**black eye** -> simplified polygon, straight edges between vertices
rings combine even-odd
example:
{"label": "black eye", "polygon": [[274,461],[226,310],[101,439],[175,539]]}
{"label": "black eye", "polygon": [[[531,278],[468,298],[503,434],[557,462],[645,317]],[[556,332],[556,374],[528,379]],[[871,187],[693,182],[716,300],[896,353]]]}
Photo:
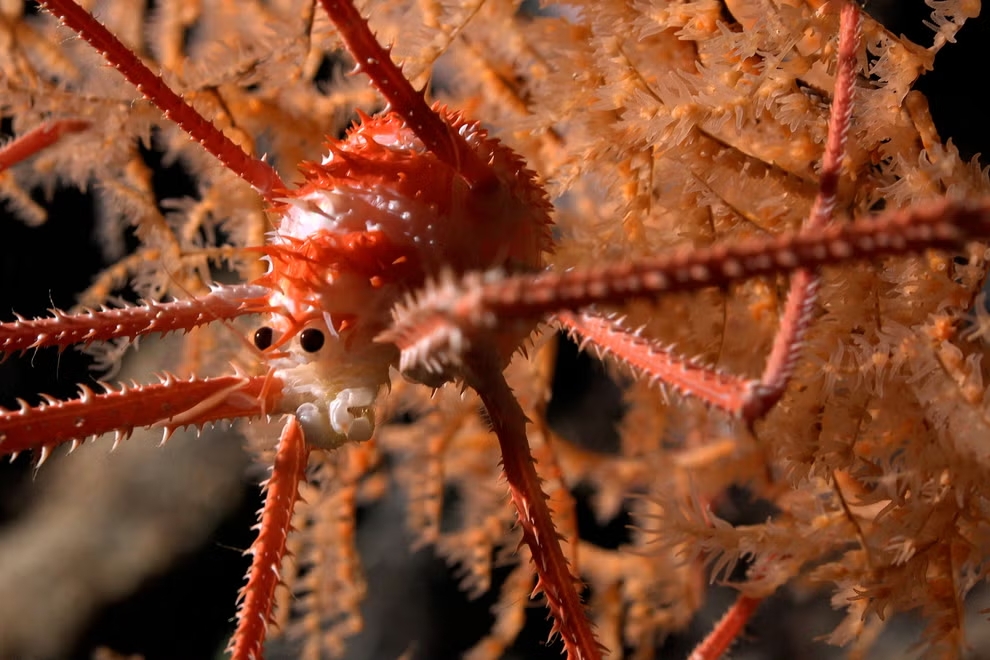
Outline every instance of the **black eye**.
{"label": "black eye", "polygon": [[324,333],[320,330],[313,328],[309,328],[301,332],[299,337],[300,345],[304,351],[311,353],[315,353],[323,347],[325,340]]}
{"label": "black eye", "polygon": [[273,341],[273,328],[265,326],[256,330],[253,337],[254,345],[260,350],[265,350],[271,346]]}

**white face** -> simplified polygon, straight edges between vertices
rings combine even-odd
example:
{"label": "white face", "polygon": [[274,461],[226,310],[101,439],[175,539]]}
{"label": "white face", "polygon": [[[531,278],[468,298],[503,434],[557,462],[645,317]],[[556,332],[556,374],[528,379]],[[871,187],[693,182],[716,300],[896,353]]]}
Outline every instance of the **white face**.
{"label": "white face", "polygon": [[[375,402],[379,392],[388,379],[388,369],[395,357],[395,348],[386,344],[351,346],[349,331],[337,332],[322,319],[312,320],[294,333],[287,318],[273,315],[267,324],[255,331],[254,342],[259,349],[268,351],[274,375],[283,385],[283,397],[279,406],[282,411],[295,414],[303,428],[307,443],[330,450],[348,442],[362,442],[372,438],[375,426]],[[292,334],[284,344],[279,344],[286,334]]]}
{"label": "white face", "polygon": [[[314,263],[300,257],[299,263],[275,263],[269,258],[269,275],[277,270],[268,299],[272,308],[285,310],[286,315],[273,314],[255,336],[255,345],[263,350],[273,345],[268,361],[284,388],[281,410],[297,415],[309,444],[328,449],[350,442],[370,440],[375,428],[375,400],[388,379],[389,367],[397,361],[397,350],[392,345],[377,343],[374,338],[389,324],[391,307],[404,289],[396,283],[375,284],[365,275],[343,269],[336,263]],[[395,217],[395,205],[383,196],[343,187],[330,190],[320,190],[292,199],[276,230],[269,237],[269,244],[294,250],[324,236],[341,238],[349,234],[376,231],[384,224],[394,227],[401,224],[401,213]]]}

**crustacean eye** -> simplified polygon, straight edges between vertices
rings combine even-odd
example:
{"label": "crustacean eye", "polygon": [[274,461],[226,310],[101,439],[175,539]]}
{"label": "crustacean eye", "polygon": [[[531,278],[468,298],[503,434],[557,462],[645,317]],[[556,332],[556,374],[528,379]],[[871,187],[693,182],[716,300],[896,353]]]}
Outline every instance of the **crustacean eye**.
{"label": "crustacean eye", "polygon": [[256,330],[253,337],[254,344],[258,349],[263,351],[269,348],[273,344],[274,333],[272,328],[268,326],[263,326]]}
{"label": "crustacean eye", "polygon": [[303,350],[309,353],[314,353],[318,351],[324,346],[325,336],[321,330],[314,328],[309,328],[304,330],[300,333],[299,340],[300,345]]}

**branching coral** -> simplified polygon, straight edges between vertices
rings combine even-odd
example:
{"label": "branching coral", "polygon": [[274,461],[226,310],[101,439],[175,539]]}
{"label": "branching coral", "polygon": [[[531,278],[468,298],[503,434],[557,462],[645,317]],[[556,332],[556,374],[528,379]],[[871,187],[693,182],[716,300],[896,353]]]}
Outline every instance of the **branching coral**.
{"label": "branching coral", "polygon": [[[779,405],[751,429],[614,368],[625,406],[614,448],[593,450],[546,420],[555,355],[549,335],[510,367],[509,380],[533,424],[528,433],[573,565],[589,586],[589,603],[603,643],[617,656],[650,657],[665,637],[685,628],[702,605],[707,579],[732,580],[747,597],[764,598],[791,586],[828,592],[847,617],[829,639],[865,654],[882,616],[918,609],[926,620],[923,643],[950,657],[963,649],[962,600],[983,577],[987,548],[987,406],[983,362],[986,315],[973,309],[987,270],[982,249],[963,255],[934,254],[825,269],[820,301],[797,374]],[[539,173],[556,204],[556,269],[648,256],[673,246],[727,243],[802,226],[815,195],[834,73],[836,16],[828,4],[811,1],[574,2],[533,11],[481,0],[466,5],[375,3],[372,25],[414,82],[432,80],[434,96],[486,123]],[[217,271],[256,277],[259,263],[243,246],[262,244],[268,225],[258,196],[218,165],[104,66],[85,45],[13,1],[4,6],[0,113],[18,135],[51,118],[83,120],[94,128],[64,138],[22,167],[0,174],[0,190],[20,219],[36,225],[46,211],[32,191],[62,184],[91,187],[105,209],[98,228],[108,265],[78,299],[81,305],[103,304],[119,294],[155,299],[201,292]],[[444,388],[438,395],[396,383],[377,442],[318,457],[291,544],[296,556],[282,623],[308,657],[337,652],[357,628],[364,583],[353,530],[358,509],[397,484],[407,496],[407,521],[415,538],[455,565],[473,595],[497,588],[492,566],[519,542],[498,476],[497,452],[473,399]],[[379,103],[362,80],[344,77],[335,36],[310,2],[204,3],[160,2],[151,13],[112,3],[90,3],[116,34],[165,73],[167,81],[251,153],[266,153],[286,179],[300,160],[318,157],[321,135],[338,135],[357,107],[372,113]],[[896,37],[867,18],[850,142],[840,189],[838,221],[941,197],[962,198],[988,194],[987,174],[938,138],[914,82],[980,3],[952,0],[934,3],[935,44],[928,49]],[[616,309],[626,325],[713,366],[743,374],[759,374],[778,322],[786,278],[764,278]],[[474,657],[497,657],[515,640],[534,581],[521,550],[499,593],[493,629],[473,650]],[[220,371],[228,358],[248,363],[227,328],[196,331],[173,365],[198,374]],[[598,520],[628,515],[633,529],[618,549],[580,540],[573,491],[586,490]],[[146,160],[149,148],[180,164],[196,188],[184,201],[161,201]],[[763,523],[731,525],[718,516],[737,485],[772,513]]]}

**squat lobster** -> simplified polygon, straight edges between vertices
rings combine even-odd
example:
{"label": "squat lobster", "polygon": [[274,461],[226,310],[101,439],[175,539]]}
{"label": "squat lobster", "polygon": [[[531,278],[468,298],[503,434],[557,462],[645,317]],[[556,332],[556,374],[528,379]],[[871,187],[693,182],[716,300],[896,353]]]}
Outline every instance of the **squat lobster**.
{"label": "squat lobster", "polygon": [[[539,320],[554,312],[559,325],[669,385],[755,423],[783,395],[812,313],[818,266],[855,259],[961,245],[988,232],[990,202],[946,201],[850,224],[829,226],[850,118],[859,10],[843,3],[838,77],[819,191],[809,222],[802,232],[584,271],[541,273],[543,254],[551,248],[547,197],[517,155],[487,136],[479,126],[444,110],[430,109],[393,64],[350,3],[322,1],[355,60],[391,105],[391,113],[362,120],[343,141],[330,141],[330,156],[305,168],[306,183],[290,191],[267,163],[247,156],[148,71],[131,53],[71,1],[51,0],[45,5],[98,49],[167,114],[264,197],[279,220],[270,242],[256,253],[268,259],[270,270],[251,285],[220,287],[196,299],[11,323],[0,326],[0,347],[5,353],[177,330],[262,313],[269,319],[253,338],[269,368],[266,373],[184,381],[166,378],[162,384],[121,389],[8,413],[0,417],[0,451],[36,450],[42,463],[54,446],[112,430],[125,437],[136,426],[174,427],[268,414],[287,415],[276,458],[232,649],[235,658],[260,657],[297,494],[310,450],[369,440],[376,428],[374,403],[395,364],[407,378],[434,387],[461,381],[479,392],[500,443],[506,477],[557,630],[570,657],[598,657],[599,648],[579,601],[527,448],[525,418],[500,373]],[[795,269],[782,325],[763,376],[755,382],[728,376],[670,355],[601,316],[572,313],[593,306],[730,283],[738,279]],[[719,644],[699,651],[707,658],[720,653]]]}

